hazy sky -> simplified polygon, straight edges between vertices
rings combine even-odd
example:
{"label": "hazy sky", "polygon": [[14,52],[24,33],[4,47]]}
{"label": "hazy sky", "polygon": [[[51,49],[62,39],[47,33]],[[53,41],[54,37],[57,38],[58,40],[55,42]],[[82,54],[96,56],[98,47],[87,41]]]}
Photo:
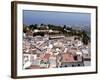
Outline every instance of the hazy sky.
{"label": "hazy sky", "polygon": [[59,12],[45,11],[41,11],[27,10],[23,10],[23,23],[27,25],[34,24],[42,24],[40,23],[48,24],[63,25],[72,24],[73,25],[75,24],[80,25],[81,24],[86,25],[90,25],[91,15],[88,13],[82,13],[68,12]]}

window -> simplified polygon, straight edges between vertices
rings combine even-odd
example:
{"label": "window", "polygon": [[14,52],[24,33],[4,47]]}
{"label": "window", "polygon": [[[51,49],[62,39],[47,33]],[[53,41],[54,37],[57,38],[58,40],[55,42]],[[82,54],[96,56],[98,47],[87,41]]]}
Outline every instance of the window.
{"label": "window", "polygon": [[80,64],[77,65],[80,66]]}
{"label": "window", "polygon": [[71,66],[74,67],[74,65]]}
{"label": "window", "polygon": [[67,65],[64,66],[67,67]]}

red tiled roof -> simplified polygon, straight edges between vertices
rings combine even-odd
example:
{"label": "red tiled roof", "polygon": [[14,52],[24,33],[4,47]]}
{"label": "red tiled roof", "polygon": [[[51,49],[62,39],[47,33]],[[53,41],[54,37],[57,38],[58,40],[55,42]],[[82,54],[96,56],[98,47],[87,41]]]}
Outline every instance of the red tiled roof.
{"label": "red tiled roof", "polygon": [[50,55],[51,54],[45,54],[44,58],[49,59]]}
{"label": "red tiled roof", "polygon": [[72,54],[66,53],[67,54],[62,54],[62,62],[73,62],[74,60],[74,58]]}

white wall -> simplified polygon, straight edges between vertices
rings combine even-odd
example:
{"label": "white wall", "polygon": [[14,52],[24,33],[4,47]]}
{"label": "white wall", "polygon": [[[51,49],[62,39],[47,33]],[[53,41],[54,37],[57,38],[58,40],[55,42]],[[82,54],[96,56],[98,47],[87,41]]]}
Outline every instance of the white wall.
{"label": "white wall", "polygon": [[[10,78],[11,58],[11,47],[10,49],[11,45],[11,10],[10,12],[11,8],[10,9],[11,5],[11,0],[0,0],[0,80],[14,80]],[[52,77],[36,78],[32,79],[34,78],[26,79],[29,80],[57,80],[55,79],[60,80],[70,80],[68,79],[73,80],[100,80],[100,69],[99,69],[99,73],[97,74],[80,75],[68,76]],[[76,4],[91,5],[97,5],[99,6],[99,11],[100,10],[100,0],[31,0],[29,1],[45,2],[60,3],[72,4]],[[98,63],[98,67],[100,67],[100,63],[99,60],[100,61],[100,57],[99,59],[98,62],[99,64]],[[97,22],[100,22],[100,16],[98,16],[99,21]],[[98,41],[100,41],[100,37],[99,36]],[[98,32],[98,35],[100,35],[100,32]],[[99,58],[100,56],[100,55],[99,53],[98,56]],[[100,28],[100,27],[98,27],[98,31]],[[29,0],[25,0],[23,1],[27,1]],[[98,13],[99,15],[100,11]],[[100,44],[100,42],[97,43]],[[100,52],[100,49],[99,51],[98,53]],[[98,26],[100,25],[99,23]]]}

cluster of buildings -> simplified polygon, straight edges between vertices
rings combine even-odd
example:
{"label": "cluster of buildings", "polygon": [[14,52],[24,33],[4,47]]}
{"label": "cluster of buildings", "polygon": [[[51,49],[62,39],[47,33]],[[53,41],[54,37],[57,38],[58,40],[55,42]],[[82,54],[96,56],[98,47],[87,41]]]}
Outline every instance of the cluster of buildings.
{"label": "cluster of buildings", "polygon": [[[75,37],[77,36],[73,36],[67,37],[63,35],[51,35],[45,34],[44,36],[40,36],[40,35],[35,36],[25,33],[23,35],[23,69],[33,69],[50,68],[57,68],[68,67],[72,67],[77,66],[75,67],[82,66],[89,66],[91,62],[90,45],[91,44],[87,45],[84,45],[80,39],[76,38]],[[37,32],[35,29],[34,33]],[[50,31],[53,32],[53,30]]]}

